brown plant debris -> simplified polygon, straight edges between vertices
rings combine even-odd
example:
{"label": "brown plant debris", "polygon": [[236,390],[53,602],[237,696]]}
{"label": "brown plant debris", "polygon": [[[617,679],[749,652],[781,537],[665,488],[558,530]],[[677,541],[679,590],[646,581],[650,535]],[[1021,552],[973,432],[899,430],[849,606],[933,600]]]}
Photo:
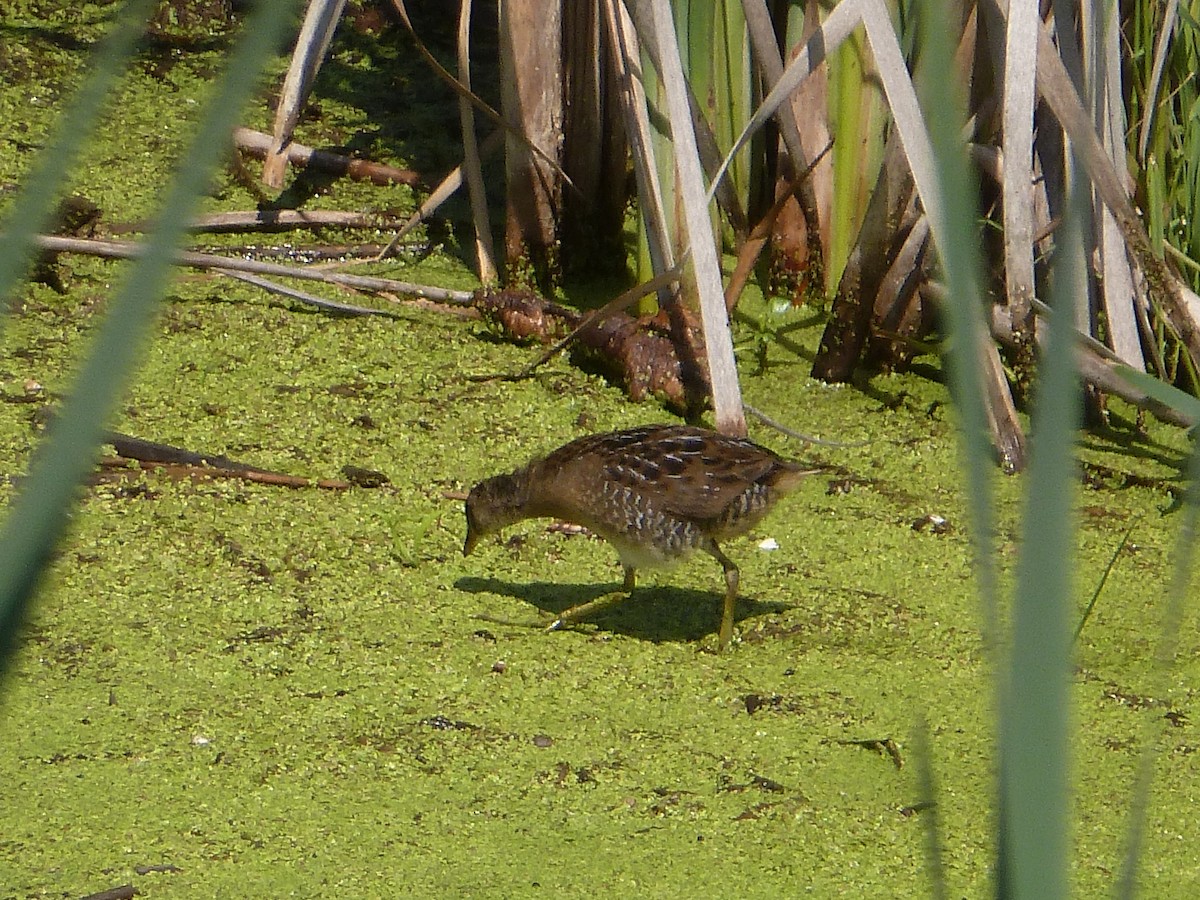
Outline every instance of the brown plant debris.
{"label": "brown plant debris", "polygon": [[[583,314],[524,290],[499,290],[477,292],[475,305],[484,320],[504,336],[523,342],[552,343],[577,330],[572,351],[577,361],[596,366],[623,385],[631,399],[637,403],[653,395],[673,410],[687,415],[695,411],[698,404],[697,397],[708,397],[709,391],[708,378],[701,365],[689,365],[681,361],[672,336],[673,331],[663,315],[636,318],[620,311],[585,323]],[[694,346],[703,347],[700,329],[693,317],[679,316],[685,336]]]}
{"label": "brown plant debris", "polygon": [[233,477],[252,482],[289,487],[315,487],[340,490],[350,488],[351,482],[331,479],[314,480],[259,468],[218,455],[207,455],[168,445],[148,441],[118,433],[110,433],[108,442],[117,452],[117,458],[105,458],[100,461],[101,467],[110,471],[128,468],[130,461],[151,464],[164,470],[169,476],[181,479],[187,477]]}

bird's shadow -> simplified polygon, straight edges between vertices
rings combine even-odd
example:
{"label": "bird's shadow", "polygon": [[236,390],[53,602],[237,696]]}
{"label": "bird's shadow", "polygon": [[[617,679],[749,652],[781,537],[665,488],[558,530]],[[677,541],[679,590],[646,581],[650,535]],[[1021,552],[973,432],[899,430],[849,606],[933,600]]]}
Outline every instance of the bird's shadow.
{"label": "bird's shadow", "polygon": [[[716,633],[720,625],[723,595],[717,592],[656,585],[639,585],[627,599],[567,627],[572,628],[595,626],[603,630],[653,642],[692,642]],[[455,588],[470,593],[487,593],[512,597],[530,604],[545,614],[542,621],[529,621],[531,627],[548,626],[558,614],[572,607],[621,591],[621,583],[577,584],[553,582],[512,583],[500,579],[468,576],[456,580]],[[750,617],[782,612],[789,608],[789,604],[760,601],[739,596],[735,618],[739,622]],[[518,619],[519,611],[515,609],[511,624],[526,624]],[[496,616],[498,621],[510,622],[506,613]]]}

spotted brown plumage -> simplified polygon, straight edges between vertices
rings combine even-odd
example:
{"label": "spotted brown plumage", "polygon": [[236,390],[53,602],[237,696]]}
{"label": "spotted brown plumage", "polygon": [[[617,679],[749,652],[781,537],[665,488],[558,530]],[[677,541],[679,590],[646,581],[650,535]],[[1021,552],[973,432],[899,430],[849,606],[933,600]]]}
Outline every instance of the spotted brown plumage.
{"label": "spotted brown plumage", "polygon": [[[527,518],[554,517],[582,525],[613,544],[625,569],[624,594],[634,589],[637,568],[668,565],[699,549],[714,557],[723,567],[726,583],[724,611],[718,637],[722,649],[731,639],[739,576],[738,568],[721,550],[718,543],[745,533],[768,513],[777,500],[795,488],[803,476],[814,472],[750,441],[691,426],[652,425],[579,438],[511,473],[488,478],[472,488],[466,503],[467,532],[463,555],[470,554],[480,538]],[[622,599],[624,595],[608,596],[565,610],[549,628],[553,630],[574,622]]]}

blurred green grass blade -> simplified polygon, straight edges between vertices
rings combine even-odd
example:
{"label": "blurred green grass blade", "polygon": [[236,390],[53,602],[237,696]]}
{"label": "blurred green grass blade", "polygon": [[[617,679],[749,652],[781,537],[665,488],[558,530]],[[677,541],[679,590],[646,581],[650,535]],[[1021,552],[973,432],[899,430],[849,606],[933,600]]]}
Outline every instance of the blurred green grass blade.
{"label": "blurred green grass blade", "polygon": [[[1169,673],[1177,652],[1185,614],[1198,525],[1200,521],[1200,494],[1196,491],[1200,480],[1200,443],[1195,443],[1189,462],[1188,483],[1184,516],[1176,551],[1173,575],[1155,661],[1154,696],[1165,697],[1169,690]],[[1130,806],[1130,819],[1121,875],[1115,895],[1119,898],[1137,897],[1136,882],[1149,807],[1154,765],[1158,752],[1157,746],[1163,727],[1163,717],[1146,716],[1143,728],[1143,749],[1134,782]]]}
{"label": "blurred green grass blade", "polygon": [[1074,368],[1072,299],[1085,293],[1083,226],[1084,211],[1079,190],[1075,189],[1056,244],[1053,305],[1048,333],[1039,358],[1039,390],[1031,428],[1034,438],[1029,469],[1007,673],[1000,709],[1005,861],[1005,882],[1016,898],[1057,898],[1067,896],[1070,847],[1069,810],[1069,697],[1072,651],[1071,607],[1074,536],[1072,508],[1075,483],[1073,449],[1081,415],[1079,382]]}
{"label": "blurred green grass blade", "polygon": [[115,296],[70,393],[35,454],[29,474],[9,510],[0,535],[0,667],[9,657],[23,612],[68,521],[82,481],[94,461],[96,449],[153,324],[157,307],[171,269],[171,254],[183,238],[190,215],[229,142],[229,136],[246,100],[255,89],[263,64],[274,56],[295,10],[295,0],[260,0],[249,15],[226,71],[207,106],[196,135],[170,187],[145,251]]}
{"label": "blurred green grass blade", "polygon": [[[43,150],[5,220],[0,246],[0,312],[7,312],[10,293],[23,275],[27,260],[33,249],[33,236],[48,227],[56,208],[56,202],[64,182],[73,169],[84,142],[94,129],[106,98],[132,56],[154,4],[153,0],[129,0],[119,12],[116,23],[91,55],[91,64],[81,85],[60,118],[56,133]],[[0,315],[0,330],[4,318]]]}
{"label": "blurred green grass blade", "polygon": [[984,614],[985,639],[994,646],[998,638],[998,592],[993,550],[993,513],[990,482],[994,468],[992,448],[988,434],[983,381],[973,350],[984,333],[981,259],[977,211],[973,198],[979,196],[961,136],[965,121],[964,100],[955,81],[943,76],[952,69],[953,40],[941,24],[953,20],[945,0],[932,0],[918,17],[926,60],[919,85],[923,110],[935,112],[924,116],[929,131],[944,222],[945,242],[940,257],[950,299],[946,309],[946,326],[950,338],[947,353],[947,366],[963,437],[971,531],[973,536],[976,569]]}
{"label": "blurred green grass blade", "polygon": [[[999,672],[997,658],[1001,643],[998,582],[994,548],[994,513],[991,483],[994,467],[992,447],[988,433],[986,402],[981,368],[974,351],[987,337],[983,320],[982,267],[976,199],[978,194],[961,135],[965,118],[965,101],[959,85],[943,74],[952,70],[953,45],[944,23],[953,21],[946,0],[928,0],[918,17],[919,41],[925,59],[919,69],[919,93],[930,140],[937,189],[941,206],[941,241],[937,248],[950,299],[946,306],[947,349],[945,362],[961,430],[974,567],[980,596],[984,642]],[[1004,782],[1005,768],[1001,766],[998,781],[996,895],[1008,897],[1008,854]],[[998,706],[1003,707],[1005,684],[997,679]]]}
{"label": "blurred green grass blade", "polygon": [[914,747],[916,760],[919,795],[919,814],[922,818],[925,843],[926,866],[931,887],[930,897],[934,900],[946,900],[948,893],[945,867],[943,859],[940,819],[937,803],[937,791],[928,721],[922,715],[917,722],[914,734]]}
{"label": "blurred green grass blade", "polygon": [[[1151,696],[1167,697],[1171,690],[1170,672],[1177,654],[1184,624],[1194,563],[1194,555],[1200,517],[1200,442],[1194,441],[1188,465],[1188,488],[1185,496],[1183,520],[1176,548],[1172,577],[1167,594],[1167,603],[1155,656]],[[1129,822],[1122,869],[1115,896],[1119,898],[1137,897],[1137,877],[1142,855],[1142,848],[1147,822],[1154,768],[1164,727],[1164,717],[1153,715],[1144,717],[1142,740],[1143,750],[1140,758],[1131,796]]]}

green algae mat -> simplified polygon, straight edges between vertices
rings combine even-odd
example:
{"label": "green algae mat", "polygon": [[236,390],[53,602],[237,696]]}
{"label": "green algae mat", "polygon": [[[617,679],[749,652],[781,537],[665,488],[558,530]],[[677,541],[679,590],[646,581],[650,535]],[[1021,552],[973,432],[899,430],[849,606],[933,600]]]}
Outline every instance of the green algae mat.
{"label": "green algae mat", "polygon": [[[473,376],[517,371],[537,351],[498,343],[478,322],[404,306],[394,319],[331,318],[212,274],[178,276],[115,430],[314,480],[339,477],[347,465],[384,474],[386,484],[331,490],[187,477],[162,469],[98,470],[44,586],[0,695],[0,897],[77,897],[128,883],[150,898],[326,896],[920,896],[931,892],[923,855],[929,803],[919,788],[913,738],[919,718],[927,721],[949,896],[989,897],[995,844],[993,680],[982,642],[952,408],[935,362],[850,388],[807,378],[821,317],[794,311],[787,340],[752,346],[768,313],[750,299],[739,332],[746,399],[800,430],[846,446],[809,446],[758,428],[752,436],[784,454],[836,468],[810,479],[749,537],[725,547],[743,573],[734,645],[715,654],[723,581],[707,556],[644,578],[634,598],[574,630],[544,634],[548,615],[607,592],[622,579],[612,548],[586,536],[528,521],[462,557],[462,491],[586,432],[671,419],[655,404],[630,405],[616,388],[559,360],[523,382],[473,381]],[[1081,436],[1076,592],[1081,617],[1115,552],[1115,561],[1079,638],[1075,684],[1073,881],[1081,897],[1108,893],[1121,866],[1132,785],[1148,720],[1161,724],[1141,875],[1145,896],[1190,898],[1200,892],[1193,822],[1200,789],[1192,699],[1200,677],[1195,616],[1188,618],[1168,693],[1156,695],[1153,661],[1170,574],[1186,436],[1153,424],[1138,432],[1127,409],[1113,403],[1110,425]],[[38,283],[25,289],[0,338],[0,499],[10,500],[54,403],[70,390],[74,369],[123,263],[63,257],[64,294]],[[132,222],[152,209],[158,171],[181,144],[173,129],[204,95],[209,56],[150,58],[132,74],[74,188],[100,204],[107,222]],[[28,100],[62,95],[83,56],[63,35],[84,21],[35,31],[6,26],[0,110],[11,136],[0,156],[0,181],[19,181],[54,109]],[[371,267],[372,274],[461,288],[474,286],[451,232],[432,253]],[[412,208],[411,190],[336,184],[309,202],[327,208]],[[1010,578],[1018,545],[1023,479],[996,477],[1003,576]],[[320,103],[322,128],[351,135],[370,121],[340,80]],[[231,173],[213,189],[212,210],[253,208],[247,188]],[[339,44],[329,79],[346,79],[365,64],[358,43]],[[331,235],[302,233],[257,242],[328,243]],[[247,124],[269,122],[265,96]]]}

